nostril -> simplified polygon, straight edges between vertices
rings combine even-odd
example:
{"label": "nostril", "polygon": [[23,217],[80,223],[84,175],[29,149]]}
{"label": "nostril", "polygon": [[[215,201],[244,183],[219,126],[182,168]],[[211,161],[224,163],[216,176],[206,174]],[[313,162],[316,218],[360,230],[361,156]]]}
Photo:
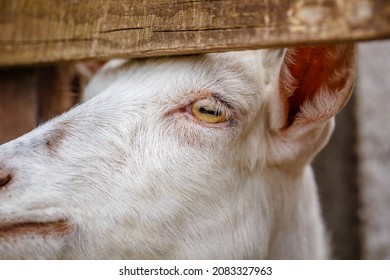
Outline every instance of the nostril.
{"label": "nostril", "polygon": [[5,176],[1,176],[0,174],[0,188],[6,186],[11,180],[12,176],[9,174]]}

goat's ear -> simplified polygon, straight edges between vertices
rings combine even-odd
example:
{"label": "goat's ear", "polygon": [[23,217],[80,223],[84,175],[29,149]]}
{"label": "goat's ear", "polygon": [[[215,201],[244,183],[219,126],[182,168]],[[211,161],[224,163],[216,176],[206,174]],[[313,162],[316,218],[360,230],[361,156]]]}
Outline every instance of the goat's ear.
{"label": "goat's ear", "polygon": [[76,72],[80,77],[81,79],[87,83],[101,68],[108,61],[106,60],[93,60],[95,61],[91,61],[79,62],[75,64]]}
{"label": "goat's ear", "polygon": [[286,50],[280,72],[279,87],[279,95],[271,110],[271,128],[274,130],[281,130],[287,133],[296,133],[317,124],[323,123],[337,114],[342,108],[348,100],[352,92],[355,78],[355,48],[354,44],[339,44],[335,45],[314,46],[291,48]]}
{"label": "goat's ear", "polygon": [[107,61],[103,60],[97,60],[93,61],[77,62],[72,65],[72,73],[71,88],[77,102],[80,100],[84,92],[84,90],[89,82],[101,68],[105,65]]}
{"label": "goat's ear", "polygon": [[333,126],[331,120],[344,106],[352,93],[355,77],[355,44],[336,44],[334,45],[311,46],[292,48],[286,50],[280,70],[279,83],[279,93],[272,97],[270,105],[270,127],[283,142],[289,145],[290,149],[295,151],[293,157],[301,156],[305,152],[309,157],[314,155],[327,141]]}

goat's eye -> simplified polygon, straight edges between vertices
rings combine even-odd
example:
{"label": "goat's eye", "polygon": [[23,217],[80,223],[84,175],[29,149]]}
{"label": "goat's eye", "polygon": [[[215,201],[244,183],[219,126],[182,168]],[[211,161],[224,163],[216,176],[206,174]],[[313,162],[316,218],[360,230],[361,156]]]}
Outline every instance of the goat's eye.
{"label": "goat's eye", "polygon": [[190,104],[190,113],[196,118],[203,121],[210,123],[222,123],[228,121],[230,117],[228,112],[224,105],[216,100],[212,99],[201,99]]}

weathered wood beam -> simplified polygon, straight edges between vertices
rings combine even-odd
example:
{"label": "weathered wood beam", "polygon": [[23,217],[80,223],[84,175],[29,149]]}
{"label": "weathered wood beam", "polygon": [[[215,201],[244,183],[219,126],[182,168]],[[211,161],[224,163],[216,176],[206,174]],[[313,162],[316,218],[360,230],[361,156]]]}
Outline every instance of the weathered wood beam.
{"label": "weathered wood beam", "polygon": [[119,56],[154,56],[271,47],[328,42],[390,38],[390,0],[244,0],[230,1],[172,0],[128,1],[100,0],[89,1],[67,0],[2,0],[0,4],[0,66],[11,66],[94,58],[103,58]]}

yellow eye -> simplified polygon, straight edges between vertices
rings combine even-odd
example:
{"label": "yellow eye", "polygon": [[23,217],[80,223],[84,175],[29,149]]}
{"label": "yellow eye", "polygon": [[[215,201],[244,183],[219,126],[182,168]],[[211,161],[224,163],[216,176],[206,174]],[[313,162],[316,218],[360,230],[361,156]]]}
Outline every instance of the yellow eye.
{"label": "yellow eye", "polygon": [[230,117],[228,112],[224,105],[220,104],[217,100],[209,99],[202,99],[195,102],[190,105],[190,111],[193,116],[198,119],[206,122],[215,124],[216,123],[222,123],[228,121]]}

